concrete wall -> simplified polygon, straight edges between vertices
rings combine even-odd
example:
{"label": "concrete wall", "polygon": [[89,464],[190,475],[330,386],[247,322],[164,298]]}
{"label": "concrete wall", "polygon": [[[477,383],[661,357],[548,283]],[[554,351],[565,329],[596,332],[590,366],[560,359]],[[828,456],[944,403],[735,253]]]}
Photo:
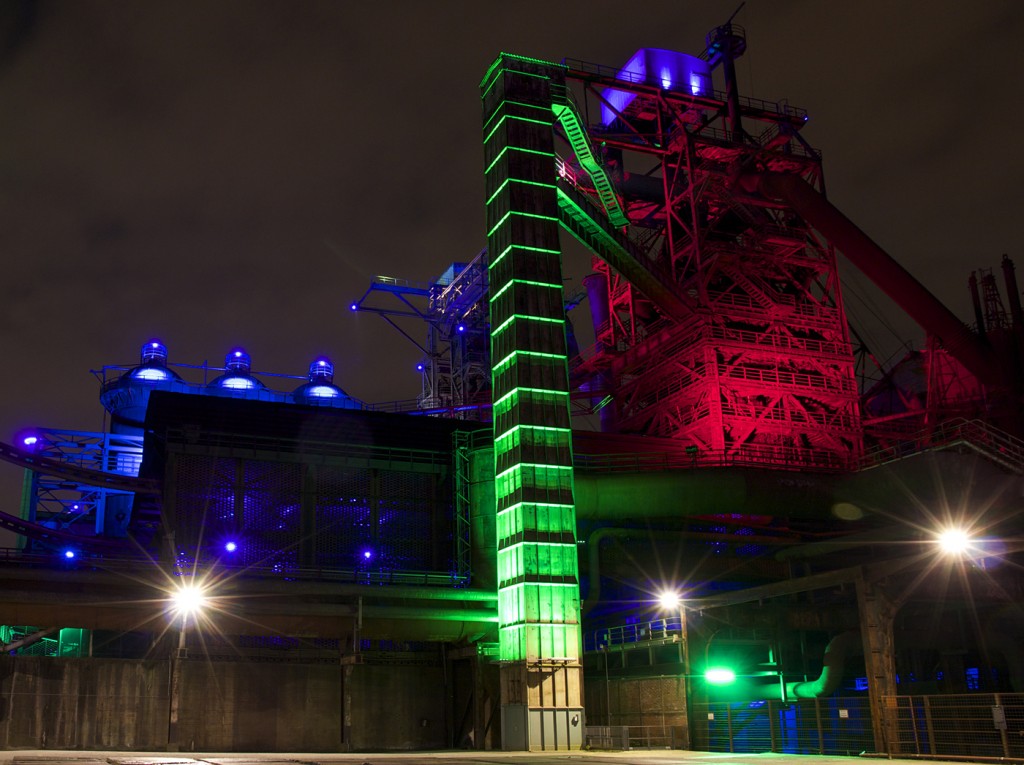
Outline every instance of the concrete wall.
{"label": "concrete wall", "polygon": [[244,662],[208,662],[201,659],[191,659],[182,663],[181,699],[179,709],[178,746],[181,751],[282,751],[327,752],[342,750],[341,685],[341,667],[331,664],[254,663]]}
{"label": "concrete wall", "polygon": [[[302,751],[311,752],[439,749],[448,746],[447,723],[450,714],[443,667],[421,665],[361,665],[225,662],[190,659],[182,661],[177,739],[180,751]],[[72,659],[0,656],[0,748],[104,749],[109,750],[164,750],[168,743],[170,660]]]}
{"label": "concrete wall", "polygon": [[443,669],[439,666],[393,666],[353,665],[346,668],[345,680],[346,714],[351,726],[350,751],[419,750],[444,748],[448,746],[446,730],[448,707]]}
{"label": "concrete wall", "polygon": [[128,661],[93,659],[57,659],[42,657],[15,657],[4,655],[0,657],[0,744],[7,748],[130,749],[163,749],[167,739],[169,662],[165,661]]}

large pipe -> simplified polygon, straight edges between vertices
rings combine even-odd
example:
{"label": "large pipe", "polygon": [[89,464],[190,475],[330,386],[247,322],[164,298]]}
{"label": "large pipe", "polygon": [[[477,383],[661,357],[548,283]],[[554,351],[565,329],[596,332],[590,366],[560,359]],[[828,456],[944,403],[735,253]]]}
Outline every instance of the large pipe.
{"label": "large pipe", "polygon": [[821,518],[830,516],[835,494],[835,484],[830,476],[748,468],[709,467],[711,468],[634,472],[618,472],[579,470],[575,472],[575,498],[579,520],[610,522],[643,518],[679,518],[696,515],[741,513],[745,514]]}
{"label": "large pipe", "polygon": [[981,344],[977,336],[908,272],[800,176],[780,173],[765,173],[757,176],[757,187],[764,196],[785,202],[826,237],[863,273],[892,299],[927,332],[937,337],[945,349],[956,358],[983,383],[1003,387],[1007,382],[992,351]]}
{"label": "large pipe", "polygon": [[828,696],[838,688],[841,682],[847,657],[863,652],[860,630],[850,630],[835,637],[827,646],[823,658],[822,672],[816,680],[791,682],[786,683],[786,699],[802,699]]}

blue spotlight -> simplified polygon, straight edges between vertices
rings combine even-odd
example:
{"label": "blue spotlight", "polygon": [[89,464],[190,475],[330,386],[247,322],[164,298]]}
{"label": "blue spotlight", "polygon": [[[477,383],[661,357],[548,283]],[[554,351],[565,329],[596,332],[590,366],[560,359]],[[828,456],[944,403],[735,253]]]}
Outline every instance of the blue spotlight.
{"label": "blue spotlight", "polygon": [[372,558],[373,554],[371,550],[364,550],[362,554],[364,559],[368,561]]}
{"label": "blue spotlight", "polygon": [[350,305],[350,310],[354,312],[358,310],[358,304],[354,302]]}
{"label": "blue spotlight", "polygon": [[28,435],[23,438],[22,442],[25,447],[31,447],[35,446],[38,442],[38,437],[34,435]]}
{"label": "blue spotlight", "polygon": [[64,558],[70,560],[76,558],[76,553],[70,549],[66,549],[63,554]]}
{"label": "blue spotlight", "polygon": [[233,541],[229,541],[224,545],[224,549],[229,553],[235,552],[237,549],[237,544]]}
{"label": "blue spotlight", "polygon": [[425,366],[421,363],[416,365],[416,370],[420,372],[424,371]]}
{"label": "blue spotlight", "polygon": [[464,324],[460,324],[457,326],[457,330],[460,334],[461,333],[465,332],[466,328]]}

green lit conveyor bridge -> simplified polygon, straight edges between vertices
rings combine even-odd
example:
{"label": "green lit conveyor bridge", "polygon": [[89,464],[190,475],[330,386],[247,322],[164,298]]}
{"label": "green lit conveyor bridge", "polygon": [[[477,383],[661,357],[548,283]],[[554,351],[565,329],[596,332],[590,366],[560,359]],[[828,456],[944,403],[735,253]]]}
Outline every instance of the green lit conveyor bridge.
{"label": "green lit conveyor bridge", "polygon": [[579,164],[587,173],[601,203],[600,207],[577,185],[574,171],[560,158],[555,161],[560,224],[584,245],[624,277],[638,290],[673,319],[681,320],[693,313],[692,309],[676,290],[670,275],[661,272],[623,231],[629,222],[610,178],[596,156],[569,89],[564,86],[552,86],[552,110],[573,150]]}

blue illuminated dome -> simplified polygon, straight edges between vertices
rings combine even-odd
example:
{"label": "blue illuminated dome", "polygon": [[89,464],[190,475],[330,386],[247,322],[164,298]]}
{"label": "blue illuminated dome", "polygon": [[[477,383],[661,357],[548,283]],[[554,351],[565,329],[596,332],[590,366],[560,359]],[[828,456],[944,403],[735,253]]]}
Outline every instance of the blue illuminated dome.
{"label": "blue illuminated dome", "polygon": [[167,346],[157,339],[151,339],[141,346],[139,365],[126,372],[118,378],[105,384],[101,391],[100,401],[112,416],[112,432],[122,434],[140,433],[150,393],[154,390],[187,391],[188,385],[177,373],[167,367],[168,353]]}
{"label": "blue illuminated dome", "polygon": [[264,390],[265,386],[262,382],[251,375],[251,357],[243,348],[234,348],[226,355],[224,364],[226,373],[214,379],[208,387],[214,391],[221,390],[230,395],[238,394],[244,396]]}
{"label": "blue illuminated dome", "polygon": [[334,371],[334,366],[329,358],[322,356],[317,358],[310,364],[308,377],[308,381],[293,392],[293,399],[296,403],[317,406],[326,406],[338,408],[361,408],[360,404],[352,399],[333,383]]}

